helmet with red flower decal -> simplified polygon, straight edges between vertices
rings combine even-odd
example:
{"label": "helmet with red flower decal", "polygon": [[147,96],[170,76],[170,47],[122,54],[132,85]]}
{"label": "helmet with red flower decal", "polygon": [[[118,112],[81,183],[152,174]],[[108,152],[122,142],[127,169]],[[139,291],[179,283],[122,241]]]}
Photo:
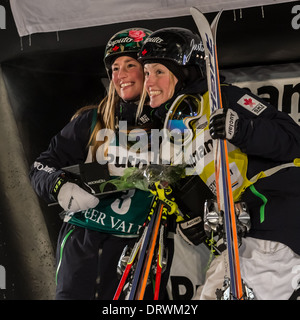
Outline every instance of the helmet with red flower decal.
{"label": "helmet with red flower decal", "polygon": [[153,32],[149,30],[144,28],[130,28],[118,32],[111,37],[106,46],[104,56],[104,62],[109,78],[111,75],[111,67],[114,61],[117,57],[127,55],[125,56],[130,56],[137,59],[137,55],[141,48],[145,40],[145,39]]}

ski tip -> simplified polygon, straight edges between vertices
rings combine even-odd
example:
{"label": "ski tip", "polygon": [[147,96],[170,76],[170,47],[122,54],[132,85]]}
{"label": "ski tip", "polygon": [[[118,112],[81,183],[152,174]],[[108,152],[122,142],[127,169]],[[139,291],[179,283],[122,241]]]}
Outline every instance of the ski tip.
{"label": "ski tip", "polygon": [[203,15],[203,14],[199,9],[195,7],[191,7],[190,10],[191,15],[195,14],[199,14],[199,13]]}
{"label": "ski tip", "polygon": [[214,35],[215,40],[216,38],[217,28],[219,21],[220,18],[223,11],[223,9],[221,9],[217,14],[211,24],[211,28]]}
{"label": "ski tip", "polygon": [[[204,14],[201,10],[196,7],[190,7],[190,11],[191,15],[198,14],[200,13],[201,15],[205,15]],[[215,18],[219,19],[219,18],[224,10],[222,8],[217,14]]]}
{"label": "ski tip", "polygon": [[215,17],[213,22],[212,21],[212,25],[214,23],[217,24],[219,19],[220,19],[221,14],[223,13],[223,9],[221,9],[217,14]]}

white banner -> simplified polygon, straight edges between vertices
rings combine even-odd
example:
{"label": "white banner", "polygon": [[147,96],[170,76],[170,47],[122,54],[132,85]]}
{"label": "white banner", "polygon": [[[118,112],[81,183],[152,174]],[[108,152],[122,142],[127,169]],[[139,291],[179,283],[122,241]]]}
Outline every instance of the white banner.
{"label": "white banner", "polygon": [[150,1],[138,0],[132,0],[128,1],[122,0],[47,0],[10,0],[11,7],[18,32],[21,37],[31,34],[41,32],[50,32],[80,28],[97,26],[124,22],[175,17],[190,15],[190,7],[195,6],[199,8],[203,13],[225,10],[237,9],[288,2],[293,2],[288,0],[254,0],[250,1],[246,0],[189,0],[185,1],[179,0],[154,0]]}

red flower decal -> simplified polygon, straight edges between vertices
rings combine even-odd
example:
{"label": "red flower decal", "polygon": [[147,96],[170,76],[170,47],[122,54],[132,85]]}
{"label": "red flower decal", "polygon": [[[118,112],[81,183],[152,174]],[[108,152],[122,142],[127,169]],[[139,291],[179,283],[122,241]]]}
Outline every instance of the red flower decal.
{"label": "red flower decal", "polygon": [[145,48],[142,52],[143,57],[147,52],[147,50]]}
{"label": "red flower decal", "polygon": [[145,31],[139,30],[130,30],[128,35],[135,41],[133,42],[139,42],[143,40],[143,38],[147,35],[143,32]]}
{"label": "red flower decal", "polygon": [[115,51],[117,51],[119,48],[120,47],[116,45],[112,50]]}

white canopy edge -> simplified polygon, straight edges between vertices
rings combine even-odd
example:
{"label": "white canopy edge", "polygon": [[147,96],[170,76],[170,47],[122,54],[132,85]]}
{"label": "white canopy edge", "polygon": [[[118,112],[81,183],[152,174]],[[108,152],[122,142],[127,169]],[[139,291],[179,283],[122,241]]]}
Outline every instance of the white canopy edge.
{"label": "white canopy edge", "polygon": [[188,0],[153,0],[151,1],[139,0],[42,0],[10,0],[11,8],[18,32],[20,37],[36,33],[51,32],[98,26],[131,21],[155,19],[177,17],[190,15],[190,7],[194,6],[200,9],[204,13],[238,9],[276,4],[287,2],[295,2],[296,0],[291,1],[283,0]]}

